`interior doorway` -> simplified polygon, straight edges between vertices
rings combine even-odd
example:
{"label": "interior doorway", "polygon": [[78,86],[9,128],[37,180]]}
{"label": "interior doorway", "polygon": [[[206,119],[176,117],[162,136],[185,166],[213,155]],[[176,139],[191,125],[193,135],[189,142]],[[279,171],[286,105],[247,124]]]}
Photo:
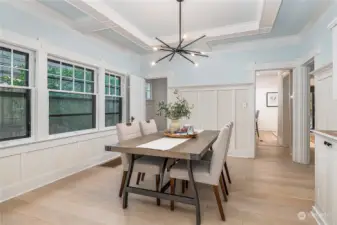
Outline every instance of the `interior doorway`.
{"label": "interior doorway", "polygon": [[155,79],[148,79],[147,78],[145,87],[146,89],[146,118],[147,120],[154,119],[157,125],[158,129],[162,131],[167,129],[167,120],[163,115],[161,116],[157,115],[158,105],[160,101],[165,101],[163,102],[167,103],[167,78],[159,78]]}
{"label": "interior doorway", "polygon": [[256,78],[255,85],[256,83],[255,96],[255,106],[256,112],[255,116],[256,136],[256,144],[261,147],[264,146],[267,151],[269,147],[278,147],[280,152],[288,157],[290,156],[292,143],[292,119],[293,115],[292,106],[292,93],[293,89],[292,76],[292,69],[277,69],[273,70],[255,71]]}

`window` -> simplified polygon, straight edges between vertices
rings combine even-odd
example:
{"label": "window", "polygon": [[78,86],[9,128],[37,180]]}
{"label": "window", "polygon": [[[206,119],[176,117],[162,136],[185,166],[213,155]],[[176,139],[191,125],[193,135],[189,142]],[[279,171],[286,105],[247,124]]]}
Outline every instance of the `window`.
{"label": "window", "polygon": [[31,75],[29,66],[30,58],[28,53],[14,49],[2,47],[0,45],[0,141],[13,140],[13,139],[26,138],[31,136],[31,126],[30,128],[31,118],[30,113],[31,89],[29,80],[29,76]]}
{"label": "window", "polygon": [[96,128],[96,103],[95,80],[95,74],[94,70],[87,67],[52,59],[48,59],[48,78],[49,100],[49,134],[54,134],[75,131]]}
{"label": "window", "polygon": [[145,91],[146,95],[146,100],[152,100],[152,87],[151,83],[147,82],[146,83],[146,93]]}
{"label": "window", "polygon": [[122,122],[122,104],[121,83],[121,77],[110,73],[106,73],[105,76],[105,127],[114,126],[118,123]]}

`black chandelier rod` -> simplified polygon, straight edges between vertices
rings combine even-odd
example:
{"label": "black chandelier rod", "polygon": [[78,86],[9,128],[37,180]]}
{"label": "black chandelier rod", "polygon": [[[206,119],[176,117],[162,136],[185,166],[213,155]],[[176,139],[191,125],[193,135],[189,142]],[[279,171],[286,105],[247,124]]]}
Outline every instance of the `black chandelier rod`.
{"label": "black chandelier rod", "polygon": [[181,46],[182,40],[181,32],[182,28],[181,29],[182,26],[182,20],[181,22],[182,13],[181,6],[182,2],[180,0],[179,5],[179,41]]}

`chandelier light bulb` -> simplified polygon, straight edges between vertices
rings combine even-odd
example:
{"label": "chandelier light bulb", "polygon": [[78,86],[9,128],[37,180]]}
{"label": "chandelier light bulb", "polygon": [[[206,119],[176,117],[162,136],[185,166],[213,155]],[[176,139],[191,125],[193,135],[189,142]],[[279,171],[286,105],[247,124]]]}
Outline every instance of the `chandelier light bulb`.
{"label": "chandelier light bulb", "polygon": [[194,53],[190,53],[192,54],[190,55],[194,57],[196,55]]}
{"label": "chandelier light bulb", "polygon": [[153,51],[157,51],[159,49],[157,47],[153,47]]}
{"label": "chandelier light bulb", "polygon": [[197,67],[200,65],[197,63],[194,64],[196,68]]}
{"label": "chandelier light bulb", "polygon": [[151,64],[153,66],[157,65],[156,64],[156,62],[152,61]]}
{"label": "chandelier light bulb", "polygon": [[187,35],[185,33],[183,36],[183,39],[186,39],[187,37]]}
{"label": "chandelier light bulb", "polygon": [[206,53],[204,52],[199,52],[203,55]]}

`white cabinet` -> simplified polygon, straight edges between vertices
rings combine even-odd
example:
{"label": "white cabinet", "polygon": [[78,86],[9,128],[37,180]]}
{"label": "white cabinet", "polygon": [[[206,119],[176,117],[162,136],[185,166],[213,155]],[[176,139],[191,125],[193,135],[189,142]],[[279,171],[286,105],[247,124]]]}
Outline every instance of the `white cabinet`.
{"label": "white cabinet", "polygon": [[314,212],[320,223],[319,224],[333,225],[337,225],[337,192],[336,194],[337,186],[337,179],[336,175],[337,171],[337,138],[335,139],[324,135],[324,133],[316,132],[315,130],[315,197],[315,203]]}
{"label": "white cabinet", "polygon": [[[336,65],[337,65],[337,18],[335,18],[328,26],[329,30],[330,28],[332,32],[332,42],[333,48],[332,50],[333,54],[333,64]],[[337,99],[337,68],[335,68],[333,72],[333,97],[336,101]]]}

